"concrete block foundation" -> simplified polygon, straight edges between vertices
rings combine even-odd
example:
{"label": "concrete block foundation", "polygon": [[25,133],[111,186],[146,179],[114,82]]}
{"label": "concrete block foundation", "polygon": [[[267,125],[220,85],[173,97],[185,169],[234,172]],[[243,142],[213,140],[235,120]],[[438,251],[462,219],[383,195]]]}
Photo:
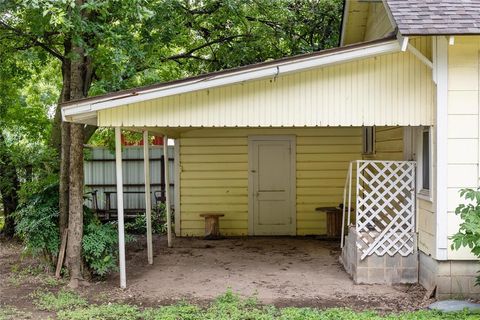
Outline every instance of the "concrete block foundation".
{"label": "concrete block foundation", "polygon": [[345,238],[345,242],[340,259],[347,272],[353,279],[356,284],[383,284],[418,283],[418,252],[416,251],[411,255],[404,257],[399,254],[379,256],[375,254],[369,256],[362,260],[360,260],[362,253],[357,247],[357,234],[354,228],[350,228],[348,236]]}
{"label": "concrete block foundation", "polygon": [[433,290],[436,286],[436,298],[441,300],[454,298],[459,299],[469,298],[480,299],[480,287],[475,285],[476,277],[480,269],[480,265],[478,261],[466,260],[459,260],[439,261],[421,252],[419,254],[419,283],[428,290]]}

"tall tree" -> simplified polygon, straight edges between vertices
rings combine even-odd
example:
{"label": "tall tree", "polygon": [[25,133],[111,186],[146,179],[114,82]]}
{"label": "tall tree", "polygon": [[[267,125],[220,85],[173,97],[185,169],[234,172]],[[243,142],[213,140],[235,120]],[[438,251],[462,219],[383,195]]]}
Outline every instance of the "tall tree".
{"label": "tall tree", "polygon": [[[111,91],[198,74],[289,55],[321,49],[335,45],[338,40],[338,27],[342,1],[336,0],[170,0],[43,0],[30,1],[14,0],[0,3],[0,44],[9,43],[9,50],[27,50],[40,49],[45,54],[59,61],[62,78],[62,87],[58,102],[65,102]],[[73,286],[77,285],[80,278],[80,264],[82,228],[83,180],[82,147],[94,131],[91,127],[75,124],[62,123],[58,106],[51,141],[61,155],[60,176],[60,228],[69,227],[69,237],[67,259]]]}

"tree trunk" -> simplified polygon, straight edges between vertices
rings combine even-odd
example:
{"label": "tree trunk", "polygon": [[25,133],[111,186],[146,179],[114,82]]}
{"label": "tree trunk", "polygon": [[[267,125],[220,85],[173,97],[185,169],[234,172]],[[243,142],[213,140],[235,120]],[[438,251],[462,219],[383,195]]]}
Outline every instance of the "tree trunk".
{"label": "tree trunk", "polygon": [[[56,112],[52,131],[51,144],[55,147],[60,158],[59,187],[59,225],[61,236],[68,225],[69,205],[69,190],[70,146],[70,124],[62,121],[61,114],[61,107],[58,105]],[[68,58],[71,52],[71,40],[67,38],[64,42],[64,55],[65,57],[62,63],[62,74],[63,82],[61,94],[59,98],[59,105],[63,102],[70,100],[71,92],[71,60]]]}
{"label": "tree trunk", "polygon": [[[82,274],[81,270],[82,260],[83,214],[83,184],[84,180],[83,163],[83,145],[85,137],[85,125],[72,123],[70,125],[69,183],[68,202],[69,206],[68,225],[67,259],[67,263],[70,273],[70,287],[74,288],[78,287],[79,282],[82,278]],[[91,57],[86,56],[83,48],[76,46],[72,46],[72,52],[76,58],[71,60],[70,65],[70,100],[86,97],[91,83],[92,71]]]}
{"label": "tree trunk", "polygon": [[68,226],[69,204],[69,185],[70,181],[69,177],[70,173],[70,144],[71,146],[70,131],[71,133],[70,123],[62,122],[61,127],[61,157],[60,166],[59,189],[59,224],[60,234],[63,234],[64,230]]}
{"label": "tree trunk", "polygon": [[82,124],[70,124],[70,131],[71,144],[70,151],[70,165],[69,210],[68,233],[67,255],[70,272],[70,286],[74,288],[78,287],[78,281],[82,279],[81,267],[82,259],[81,255],[82,249],[83,223],[83,180],[84,176],[83,169],[83,143],[84,129]]}
{"label": "tree trunk", "polygon": [[10,238],[14,236],[15,232],[15,222],[12,215],[15,211],[18,205],[18,191],[20,187],[19,179],[16,170],[6,146],[5,140],[2,132],[0,130],[0,195],[1,193],[5,219],[5,223],[3,231],[5,235]]}

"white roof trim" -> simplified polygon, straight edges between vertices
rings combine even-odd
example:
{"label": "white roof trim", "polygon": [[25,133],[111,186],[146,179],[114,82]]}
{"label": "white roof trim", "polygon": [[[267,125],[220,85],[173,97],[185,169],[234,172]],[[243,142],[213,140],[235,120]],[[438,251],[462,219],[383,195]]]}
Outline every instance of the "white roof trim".
{"label": "white roof trim", "polygon": [[202,90],[254,80],[267,78],[329,65],[361,59],[388,53],[399,52],[400,48],[398,41],[394,39],[389,41],[358,46],[340,51],[335,51],[322,55],[314,56],[310,56],[296,60],[280,61],[276,64],[270,64],[266,66],[260,66],[244,70],[234,71],[208,77],[161,87],[142,90],[134,93],[127,93],[125,97],[113,96],[101,96],[96,99],[84,101],[68,105],[62,108],[62,116],[64,121],[69,121],[86,123],[86,121],[91,122],[96,116],[97,111],[108,109],[134,103],[180,94]]}

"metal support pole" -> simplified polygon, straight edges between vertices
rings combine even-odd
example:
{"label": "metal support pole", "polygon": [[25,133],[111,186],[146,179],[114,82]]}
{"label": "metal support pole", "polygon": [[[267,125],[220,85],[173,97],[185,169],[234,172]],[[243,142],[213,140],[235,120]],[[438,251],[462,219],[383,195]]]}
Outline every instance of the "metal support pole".
{"label": "metal support pole", "polygon": [[123,192],[123,182],[122,161],[121,138],[121,131],[120,127],[115,127],[115,148],[116,170],[117,199],[118,225],[119,251],[120,284],[120,288],[126,288],[126,274],[125,251],[125,244],[124,221],[124,215]]}
{"label": "metal support pole", "polygon": [[165,165],[164,164],[165,180],[165,192],[166,198],[165,203],[167,219],[167,239],[168,247],[172,247],[172,238],[171,221],[170,194],[170,190],[169,167],[168,144],[168,138],[165,134],[163,138],[164,153]]}
{"label": "metal support pole", "polygon": [[151,203],[150,177],[149,147],[148,131],[143,131],[143,141],[144,163],[145,190],[145,198],[146,218],[147,240],[147,249],[148,263],[153,265],[153,254],[152,231],[152,223],[151,214],[152,210]]}

